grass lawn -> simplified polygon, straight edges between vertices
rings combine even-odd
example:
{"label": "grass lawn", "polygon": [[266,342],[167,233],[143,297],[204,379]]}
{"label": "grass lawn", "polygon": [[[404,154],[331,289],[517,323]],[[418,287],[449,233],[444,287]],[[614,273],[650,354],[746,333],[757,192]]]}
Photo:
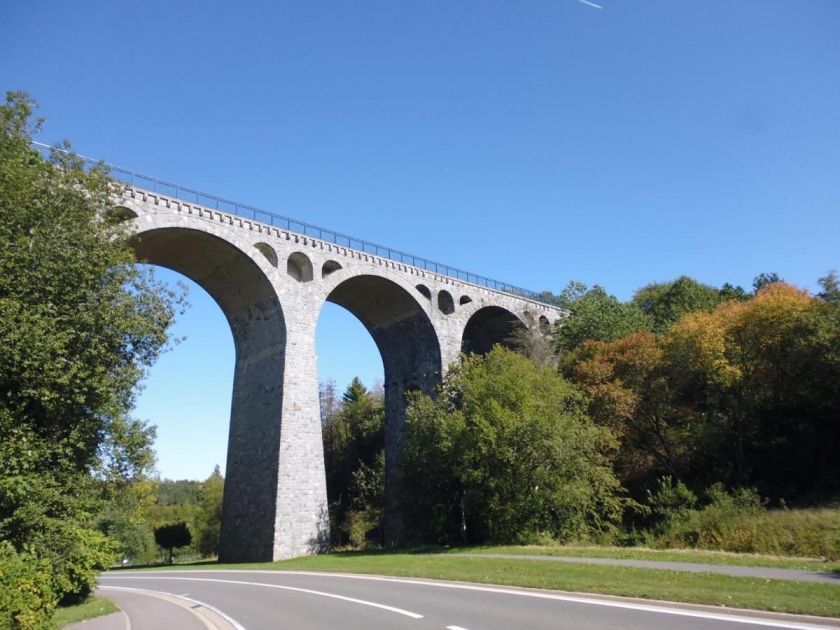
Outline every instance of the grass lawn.
{"label": "grass lawn", "polygon": [[75,623],[114,612],[118,612],[119,609],[114,603],[107,599],[99,597],[91,597],[84,602],[80,604],[69,606],[65,606],[57,608],[53,618],[54,627],[61,628],[70,624]]}
{"label": "grass lawn", "polygon": [[605,558],[699,563],[721,565],[800,569],[827,572],[840,572],[840,562],[827,561],[815,558],[800,558],[686,549],[682,550],[663,550],[638,547],[574,546],[552,546],[494,546],[463,548],[453,548],[449,553],[505,553],[510,554]]}
{"label": "grass lawn", "polygon": [[783,612],[840,617],[840,585],[736,577],[707,573],[695,573],[597,565],[557,563],[523,559],[504,559],[460,556],[456,553],[430,553],[422,551],[404,552],[347,552],[308,557],[273,563],[218,564],[173,565],[172,569],[232,569],[299,570],[355,573],[426,578],[595,593]]}

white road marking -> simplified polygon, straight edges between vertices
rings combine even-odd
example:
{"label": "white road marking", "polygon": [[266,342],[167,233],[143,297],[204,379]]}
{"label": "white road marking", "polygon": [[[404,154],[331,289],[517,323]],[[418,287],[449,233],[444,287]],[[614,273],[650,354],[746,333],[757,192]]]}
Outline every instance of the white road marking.
{"label": "white road marking", "polygon": [[[225,573],[278,574],[304,575],[319,577],[336,577],[359,580],[365,580],[430,586],[440,588],[475,591],[569,602],[576,603],[686,617],[707,619],[749,625],[797,630],[826,630],[836,626],[746,616],[733,613],[723,613],[679,608],[661,604],[646,604],[593,597],[512,589],[508,588],[401,578],[340,573],[296,571],[234,570],[191,570],[182,572],[196,573],[203,572]],[[231,581],[238,583],[248,584],[248,582]],[[119,576],[126,580],[130,576]],[[113,576],[101,576],[109,579]]]}
{"label": "white road marking", "polygon": [[459,626],[451,625],[446,627],[446,630],[468,630]]}
{"label": "white road marking", "polygon": [[[128,591],[144,594],[159,594],[173,598],[182,599],[192,604],[196,604],[211,611],[232,625],[237,630],[247,630],[234,619],[219,609],[211,605],[184,595],[176,595],[171,593],[126,587],[99,585],[98,589],[106,589]],[[131,627],[130,620],[125,612],[126,611],[122,611],[126,618],[129,630]],[[206,620],[202,618],[201,620],[206,624]]]}
{"label": "white road marking", "polygon": [[195,578],[160,576],[153,577],[149,576],[101,576],[107,579],[137,579],[158,580],[162,579],[192,581],[224,583],[264,587],[298,592],[331,598],[376,608],[403,615],[415,619],[422,619],[423,615],[395,607],[366,600],[362,600],[332,593],[282,585],[238,580],[231,580],[208,578]]}

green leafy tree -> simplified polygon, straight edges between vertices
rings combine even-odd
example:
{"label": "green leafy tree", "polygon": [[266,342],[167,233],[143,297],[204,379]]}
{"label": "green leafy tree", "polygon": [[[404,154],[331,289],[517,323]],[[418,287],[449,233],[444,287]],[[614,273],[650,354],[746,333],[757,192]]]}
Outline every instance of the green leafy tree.
{"label": "green leafy tree", "polygon": [[485,356],[464,356],[461,365],[451,368],[436,399],[417,393],[410,396],[400,470],[401,510],[419,538],[426,541],[512,542],[543,532],[561,540],[571,540],[610,535],[624,507],[618,482],[612,472],[608,454],[614,443],[609,430],[594,425],[585,414],[585,401],[578,390],[549,367],[539,366],[515,352],[496,346]]}
{"label": "green leafy tree", "polygon": [[610,295],[599,285],[585,291],[584,285],[575,284],[571,289],[566,300],[568,316],[561,321],[555,335],[556,347],[561,356],[573,351],[585,341],[590,340],[612,341],[638,331],[651,329],[653,321],[636,303],[625,303]]}
{"label": "green leafy tree", "polygon": [[163,525],[154,529],[154,534],[155,542],[162,548],[168,552],[168,560],[169,564],[173,564],[173,553],[174,549],[190,545],[192,541],[192,536],[190,530],[185,522],[168,524]]}
{"label": "green leafy tree", "polygon": [[221,524],[223,496],[224,490],[224,479],[217,464],[210,476],[201,484],[200,509],[196,522],[197,536],[197,551],[205,557],[218,556],[219,540]]}
{"label": "green leafy tree", "polygon": [[340,410],[326,417],[323,426],[328,501],[330,506],[331,534],[334,545],[351,544],[358,547],[380,539],[384,486],[384,406],[381,393],[371,392],[355,377],[340,398]]}
{"label": "green leafy tree", "polygon": [[762,290],[769,285],[783,281],[781,277],[775,272],[766,272],[758,275],[754,278],[753,282],[754,294],[758,294]]}
{"label": "green leafy tree", "polygon": [[817,295],[818,298],[829,304],[836,305],[840,304],[840,282],[836,271],[832,270],[825,276],[819,279],[819,284],[822,290]]}
{"label": "green leafy tree", "polygon": [[116,190],[103,167],[88,169],[70,152],[56,152],[46,159],[29,144],[40,123],[32,118],[34,103],[23,93],[9,93],[0,111],[0,348],[0,512],[0,539],[50,565],[51,586],[58,599],[68,600],[85,596],[94,583],[94,575],[113,560],[116,546],[95,529],[96,516],[102,506],[101,481],[142,468],[150,434],[128,418],[139,377],[167,345],[166,331],[173,318],[177,299],[136,267],[126,232],[108,219]]}
{"label": "green leafy tree", "polygon": [[[703,284],[686,276],[682,276],[671,282],[650,284],[636,291],[632,301],[653,320],[653,330],[658,333],[664,332],[685,313],[697,311],[710,311],[723,301],[721,291],[712,286]],[[729,294],[737,294],[737,289],[729,287],[725,293]]]}

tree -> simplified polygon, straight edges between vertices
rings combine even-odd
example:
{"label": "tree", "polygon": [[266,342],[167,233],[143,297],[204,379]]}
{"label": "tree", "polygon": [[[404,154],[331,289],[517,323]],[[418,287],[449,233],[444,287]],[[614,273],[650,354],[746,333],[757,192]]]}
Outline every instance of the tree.
{"label": "tree", "polygon": [[723,304],[712,312],[688,314],[675,324],[663,342],[674,393],[700,413],[696,434],[708,447],[699,450],[707,455],[703,468],[717,470],[717,476],[732,485],[756,485],[761,494],[776,498],[817,492],[832,493],[838,489],[837,450],[840,446],[840,432],[836,420],[840,415],[840,319],[837,307],[814,298],[806,292],[777,281],[764,286],[750,302]]}
{"label": "tree", "polygon": [[607,454],[614,444],[610,431],[594,425],[585,414],[585,400],[577,389],[549,367],[539,366],[515,352],[496,346],[486,356],[466,355],[459,366],[451,367],[436,399],[414,392],[408,405],[399,479],[401,504],[406,523],[412,523],[417,538],[431,542],[470,541],[512,542],[543,532],[565,541],[609,534],[623,511],[620,487],[611,470]]}
{"label": "tree", "polygon": [[0,348],[0,508],[0,537],[51,566],[50,577],[55,595],[65,600],[82,597],[93,587],[95,573],[111,562],[115,546],[95,528],[95,517],[102,507],[101,479],[129,478],[144,466],[150,434],[128,417],[139,378],[167,345],[166,330],[173,319],[177,298],[136,267],[126,232],[109,218],[116,190],[103,167],[88,169],[72,153],[56,152],[44,159],[29,143],[41,123],[32,119],[34,104],[24,93],[9,93],[0,111]]}
{"label": "tree", "polygon": [[817,294],[817,297],[827,303],[836,305],[840,303],[840,282],[836,271],[832,270],[825,276],[820,278],[818,282],[822,290],[821,292]]}
{"label": "tree", "polygon": [[769,285],[783,281],[781,277],[775,272],[770,272],[768,273],[762,273],[756,276],[753,281],[754,295],[756,295],[763,289]]}
{"label": "tree", "polygon": [[[653,330],[658,333],[664,332],[685,313],[697,311],[710,311],[722,301],[721,291],[711,286],[700,283],[686,276],[682,276],[673,281],[664,283],[652,283],[636,291],[632,301],[653,320]],[[729,288],[726,294],[737,293],[737,289]]]}
{"label": "tree", "polygon": [[221,474],[219,466],[216,465],[211,475],[201,485],[200,509],[196,525],[197,531],[197,549],[202,556],[209,557],[218,555],[224,487],[224,479]]}
{"label": "tree", "polygon": [[323,428],[328,501],[330,506],[331,534],[334,545],[352,544],[357,547],[365,545],[367,541],[380,538],[380,525],[384,504],[384,406],[382,393],[370,393],[358,378],[354,378],[341,397],[341,409],[324,420]]}
{"label": "tree", "polygon": [[336,385],[334,380],[331,379],[327,381],[319,383],[319,405],[322,425],[325,423],[338,412],[339,406],[338,398],[336,394]]}
{"label": "tree", "polygon": [[589,341],[583,344],[574,355],[575,360],[569,371],[570,378],[583,389],[589,402],[588,409],[594,422],[611,430],[619,445],[614,464],[622,484],[638,497],[643,496],[647,483],[661,475],[686,476],[690,467],[692,441],[688,439],[693,415],[690,409],[682,408],[674,397],[668,378],[669,374],[660,341],[650,332],[642,331],[614,341]]}
{"label": "tree", "polygon": [[573,351],[586,340],[612,341],[638,331],[651,329],[653,322],[649,316],[641,310],[637,304],[620,302],[617,298],[609,294],[601,287],[596,285],[592,289],[584,290],[584,285],[575,284],[570,292],[571,296],[567,300],[568,316],[561,321],[555,336],[557,351],[562,355]]}
{"label": "tree", "polygon": [[161,547],[169,552],[168,563],[173,564],[173,550],[176,548],[187,546],[192,542],[192,536],[186,522],[180,522],[163,525],[154,529],[154,534],[155,542]]}

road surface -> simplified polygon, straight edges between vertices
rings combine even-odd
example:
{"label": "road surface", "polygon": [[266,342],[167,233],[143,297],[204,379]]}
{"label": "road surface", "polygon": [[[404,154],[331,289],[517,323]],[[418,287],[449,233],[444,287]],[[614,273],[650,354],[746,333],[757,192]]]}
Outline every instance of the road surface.
{"label": "road surface", "polygon": [[840,620],[826,620],[602,596],[424,580],[309,572],[188,570],[184,571],[140,572],[121,571],[100,576],[101,594],[116,601],[125,612],[80,627],[108,630],[222,629],[365,630],[383,628],[401,630],[503,630],[512,629],[545,630],[651,630],[703,630],[781,628],[804,630],[840,628]]}

